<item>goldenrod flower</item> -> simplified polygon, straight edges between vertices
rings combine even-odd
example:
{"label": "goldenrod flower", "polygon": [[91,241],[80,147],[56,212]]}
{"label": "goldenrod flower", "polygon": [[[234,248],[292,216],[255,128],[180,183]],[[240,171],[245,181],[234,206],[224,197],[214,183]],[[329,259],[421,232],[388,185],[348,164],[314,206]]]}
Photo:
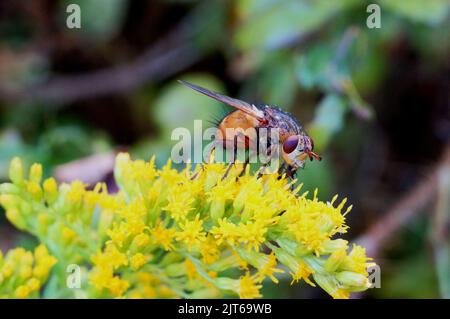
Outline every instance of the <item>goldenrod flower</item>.
{"label": "goldenrod flower", "polygon": [[137,253],[130,258],[130,262],[131,268],[134,270],[138,270],[150,259],[141,253]]}
{"label": "goldenrod flower", "polygon": [[57,261],[53,256],[49,255],[47,248],[42,244],[35,248],[33,253],[22,248],[18,248],[8,251],[3,259],[0,252],[0,296],[3,298],[35,298],[39,297],[39,290],[48,277],[51,270]]}
{"label": "goldenrod flower", "polygon": [[259,291],[260,290],[262,286],[257,284],[257,280],[249,275],[249,273],[246,273],[245,275],[240,278],[239,283],[239,290],[238,288],[239,297],[243,299],[251,299],[258,298],[262,297],[262,296]]}
{"label": "goldenrod flower", "polygon": [[[133,161],[127,153],[117,155],[114,175],[120,191],[115,194],[109,194],[104,183],[100,183],[91,188],[80,182],[58,185],[52,177],[42,182],[42,166],[34,164],[26,177],[21,159],[16,158],[11,162],[10,173],[11,182],[0,185],[0,204],[5,208],[7,218],[17,227],[34,235],[49,248],[40,245],[33,254],[19,248],[0,258],[0,296],[37,297],[40,288],[46,281],[53,266],[57,269],[51,275],[64,286],[65,282],[65,267],[72,263],[81,264],[88,272],[87,280],[83,278],[81,292],[86,297],[173,298],[216,298],[230,294],[244,298],[261,298],[261,287],[268,281],[276,283],[290,275],[292,284],[303,281],[312,286],[319,286],[334,298],[348,298],[351,292],[369,289],[367,267],[373,264],[363,248],[354,244],[349,251],[348,241],[338,237],[349,230],[344,218],[351,209],[343,198],[339,203],[336,195],[328,202],[319,201],[316,190],[310,199],[307,193],[300,194],[301,186],[293,187],[295,182],[277,174],[264,175],[260,179],[248,169],[241,175],[242,164],[234,165],[223,180],[227,166],[221,163],[209,163],[192,169],[188,166],[182,171],[175,170],[170,161],[161,169],[156,169],[154,156],[149,162],[139,160]],[[60,296],[74,297],[73,291],[61,289]],[[4,282],[14,282],[6,290]]]}
{"label": "goldenrod flower", "polygon": [[197,214],[194,220],[184,222],[180,226],[180,231],[175,234],[175,238],[179,241],[186,245],[190,252],[194,246],[196,246],[206,239],[204,230],[202,226],[203,222]]}
{"label": "goldenrod flower", "polygon": [[162,226],[163,225],[158,225],[158,226],[150,230],[151,235],[154,242],[156,244],[163,248],[164,250],[169,251],[174,249],[173,242],[176,231],[175,229],[171,228],[168,229]]}

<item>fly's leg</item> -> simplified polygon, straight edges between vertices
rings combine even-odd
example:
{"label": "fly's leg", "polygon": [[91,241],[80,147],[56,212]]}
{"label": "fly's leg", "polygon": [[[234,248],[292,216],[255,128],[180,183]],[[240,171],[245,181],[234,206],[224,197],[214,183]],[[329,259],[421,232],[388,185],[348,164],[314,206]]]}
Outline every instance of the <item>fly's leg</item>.
{"label": "fly's leg", "polygon": [[279,172],[277,172],[279,176],[278,179],[280,179],[282,175],[282,174],[286,172],[286,165],[287,164],[283,163],[279,166],[278,171]]}
{"label": "fly's leg", "polygon": [[238,138],[237,134],[235,134],[233,140],[233,154],[232,159],[226,170],[226,171],[222,177],[222,181],[226,178],[230,171],[232,166],[234,165],[237,157],[237,144]]}
{"label": "fly's leg", "polygon": [[238,177],[242,177],[245,174],[247,166],[248,166],[250,158],[249,159],[249,154],[246,158],[245,162],[244,163],[243,168],[241,172]]}
{"label": "fly's leg", "polygon": [[269,164],[272,159],[272,158],[275,153],[275,145],[271,145],[268,150],[267,155],[268,159],[267,163],[263,164],[259,170],[257,175],[257,179],[261,178],[266,168]]}
{"label": "fly's leg", "polygon": [[[295,178],[295,175],[297,171],[293,166],[288,166],[286,170],[286,176],[287,176],[292,180],[296,179]],[[292,183],[290,189],[292,191],[294,191],[296,183]]]}
{"label": "fly's leg", "polygon": [[261,178],[265,169],[268,165],[267,164],[263,164],[259,170],[257,175],[257,179]]}
{"label": "fly's leg", "polygon": [[[214,152],[216,147],[216,143],[214,141],[211,145],[211,147],[208,153],[208,157],[205,161],[205,163],[209,163],[213,153]],[[191,180],[195,180],[199,174],[200,171],[198,171],[189,179]],[[204,167],[203,163],[200,163],[201,170],[204,171]]]}
{"label": "fly's leg", "polygon": [[225,173],[224,174],[221,179],[222,181],[226,178],[228,174],[231,169],[231,168],[234,164],[235,163],[230,163],[227,168]]}
{"label": "fly's leg", "polygon": [[295,178],[296,170],[293,166],[288,166],[286,170],[286,174],[289,178],[293,179]]}
{"label": "fly's leg", "polygon": [[[217,145],[217,141],[213,141],[215,142],[211,143],[211,147],[208,153],[208,157],[205,161],[205,163],[209,163],[212,157],[213,153],[214,152]],[[203,168],[203,165],[202,166]]]}

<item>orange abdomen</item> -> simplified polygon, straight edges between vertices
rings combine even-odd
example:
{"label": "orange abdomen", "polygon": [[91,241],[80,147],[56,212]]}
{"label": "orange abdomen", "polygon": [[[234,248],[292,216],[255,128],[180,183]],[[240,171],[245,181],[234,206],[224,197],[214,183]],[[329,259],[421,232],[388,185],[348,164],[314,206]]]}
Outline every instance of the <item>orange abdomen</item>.
{"label": "orange abdomen", "polygon": [[218,129],[221,134],[221,139],[227,146],[232,147],[234,142],[234,136],[237,136],[238,147],[243,148],[248,148],[252,141],[256,141],[256,128],[260,125],[259,121],[255,118],[239,110],[236,110],[228,115],[223,119],[219,125]]}

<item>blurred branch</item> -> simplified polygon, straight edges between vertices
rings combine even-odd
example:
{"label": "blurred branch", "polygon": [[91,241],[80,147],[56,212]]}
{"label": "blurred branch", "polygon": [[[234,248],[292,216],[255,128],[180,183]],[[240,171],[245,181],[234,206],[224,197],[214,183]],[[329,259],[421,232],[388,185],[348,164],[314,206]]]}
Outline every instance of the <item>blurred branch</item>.
{"label": "blurred branch", "polygon": [[421,212],[425,206],[437,193],[439,176],[442,169],[447,168],[450,164],[450,146],[447,146],[445,150],[442,158],[439,162],[426,177],[415,186],[387,211],[383,218],[369,228],[367,232],[355,241],[365,247],[369,256],[376,256],[384,245],[388,242],[397,231],[410,220]]}
{"label": "blurred branch", "polygon": [[11,101],[36,99],[45,102],[53,102],[66,103],[88,98],[120,93],[126,93],[142,85],[148,81],[160,81],[193,64],[201,57],[203,48],[199,48],[192,39],[206,28],[209,20],[199,16],[203,15],[207,5],[198,5],[183,21],[161,40],[149,48],[140,56],[133,61],[123,65],[77,75],[57,76],[45,83],[38,84],[12,91],[0,88],[0,99]]}
{"label": "blurred branch", "polygon": [[346,29],[346,30],[344,34],[338,43],[332,63],[333,67],[335,68],[342,63],[343,60],[348,53],[353,43],[360,33],[360,28],[355,26],[351,26]]}
{"label": "blurred branch", "polygon": [[88,184],[95,184],[95,183],[103,180],[107,175],[113,171],[115,160],[115,152],[107,152],[109,153],[96,154],[60,165],[55,168],[54,173],[57,180],[63,182],[70,182],[78,180]]}
{"label": "blurred branch", "polygon": [[361,32],[360,28],[355,26],[348,27],[338,44],[336,50],[335,55],[331,64],[329,71],[333,79],[333,88],[338,94],[347,96],[351,102],[350,105],[351,109],[358,118],[365,120],[369,120],[373,118],[373,110],[371,106],[366,103],[359,93],[351,77],[347,74],[343,75],[338,73],[338,69],[347,55],[353,44]]}

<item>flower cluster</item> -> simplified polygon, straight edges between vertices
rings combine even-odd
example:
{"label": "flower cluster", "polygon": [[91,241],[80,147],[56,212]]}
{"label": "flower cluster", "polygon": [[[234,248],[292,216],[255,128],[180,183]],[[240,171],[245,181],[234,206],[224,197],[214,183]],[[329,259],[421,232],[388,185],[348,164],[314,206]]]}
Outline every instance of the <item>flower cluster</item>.
{"label": "flower cluster", "polygon": [[[115,178],[120,190],[115,194],[109,194],[104,184],[99,184],[90,190],[80,182],[59,185],[51,178],[41,182],[42,169],[35,163],[30,169],[29,177],[25,180],[21,162],[17,158],[12,161],[10,175],[12,182],[0,185],[0,202],[5,208],[8,219],[20,229],[28,231],[48,246],[51,253],[57,258],[60,271],[55,271],[56,281],[63,285],[65,264],[74,263],[81,265],[87,276],[83,276],[82,287],[77,297],[107,298],[114,297],[143,298],[216,298],[228,295],[243,298],[262,298],[260,290],[266,281],[278,282],[290,276],[291,284],[303,281],[312,286],[318,285],[334,298],[348,298],[351,292],[363,291],[369,288],[367,268],[371,263],[363,248],[336,237],[346,232],[345,217],[350,210],[345,199],[337,203],[337,195],[329,202],[318,201],[317,190],[310,199],[307,193],[300,193],[301,186],[295,187],[295,182],[277,174],[257,175],[237,163],[226,174],[227,166],[221,163],[210,163],[179,171],[173,168],[170,161],[161,169],[156,168],[154,158],[149,161],[131,160],[128,154],[122,153],[116,157]],[[59,295],[70,296],[67,289]]]}
{"label": "flower cluster", "polygon": [[53,266],[57,261],[54,257],[49,255],[47,248],[43,244],[35,248],[34,253],[27,251],[22,248],[17,248],[8,252],[4,258],[0,251],[0,298],[17,298],[38,297],[41,287],[46,281],[50,271]]}

